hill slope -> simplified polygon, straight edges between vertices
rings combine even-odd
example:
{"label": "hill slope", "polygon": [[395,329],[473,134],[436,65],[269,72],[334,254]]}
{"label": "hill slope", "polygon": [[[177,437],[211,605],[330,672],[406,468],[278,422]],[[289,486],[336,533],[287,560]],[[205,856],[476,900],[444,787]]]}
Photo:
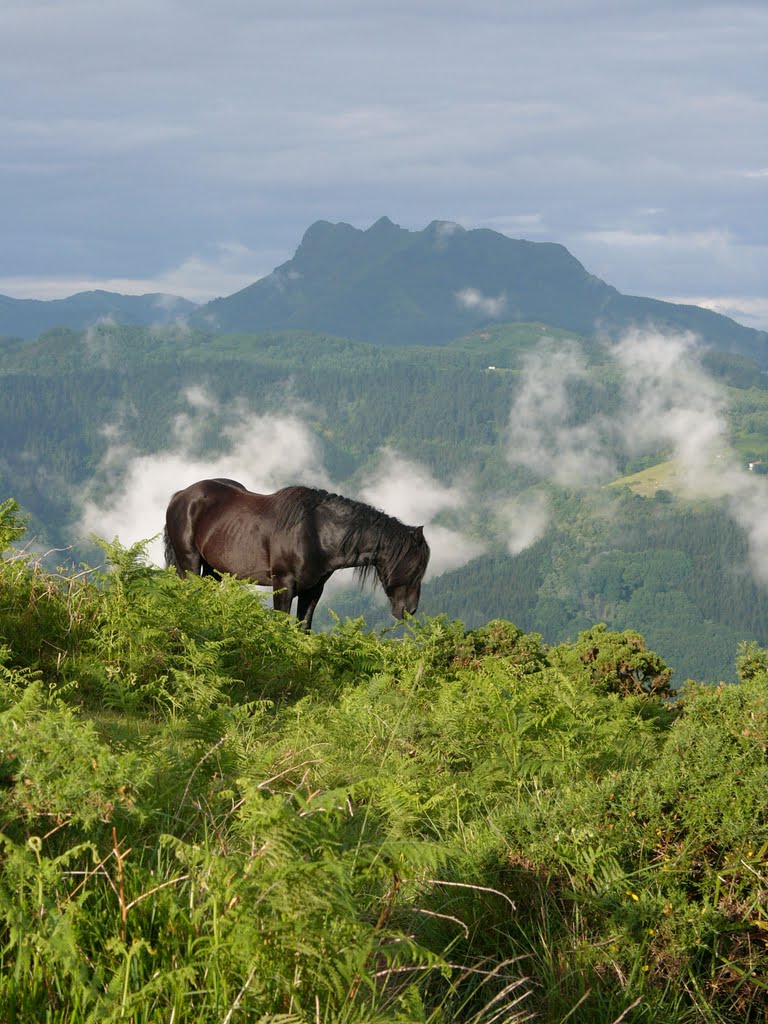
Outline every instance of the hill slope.
{"label": "hill slope", "polygon": [[109,320],[123,324],[147,326],[171,323],[193,311],[195,304],[183,298],[165,294],[125,295],[99,290],[79,293],[64,299],[49,300],[21,299],[0,295],[0,335],[31,339],[54,327],[65,327],[76,330],[88,328],[100,321]]}
{"label": "hill slope", "polygon": [[768,358],[768,336],[705,309],[623,294],[588,272],[563,245],[511,239],[488,229],[465,230],[457,225],[437,220],[422,231],[410,232],[383,218],[364,232],[344,223],[317,222],[308,229],[294,257],[257,282],[231,296],[208,303],[190,316],[190,322],[203,328],[230,331],[257,331],[277,329],[308,329],[385,344],[443,344],[478,327],[495,322],[541,322],[590,336],[598,332],[617,334],[632,325],[652,323],[666,329],[696,331],[708,345],[752,356],[764,364]]}
{"label": "hill slope", "polygon": [[[515,1024],[615,1024],[632,1012],[632,1024],[762,1024],[768,959],[765,890],[768,652],[752,646],[740,656],[740,685],[688,688],[682,702],[666,700],[668,669],[635,632],[615,634],[598,627],[557,648],[498,620],[471,632],[441,620],[408,624],[397,637],[369,636],[354,622],[314,635],[263,609],[245,586],[152,571],[118,545],[106,545],[109,571],[51,576],[23,559],[0,560],[0,808],[3,818],[0,917],[0,1020],[21,1021],[281,1021],[357,1024]],[[0,502],[0,551],[21,532],[14,504]]]}

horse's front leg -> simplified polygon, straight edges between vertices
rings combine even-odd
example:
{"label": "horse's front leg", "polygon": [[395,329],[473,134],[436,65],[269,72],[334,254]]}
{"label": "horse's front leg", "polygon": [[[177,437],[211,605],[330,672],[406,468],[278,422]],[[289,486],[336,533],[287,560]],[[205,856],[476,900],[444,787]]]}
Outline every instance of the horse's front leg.
{"label": "horse's front leg", "polygon": [[312,621],[315,609],[322,594],[325,584],[330,577],[331,572],[322,577],[316,584],[302,591],[298,591],[297,617],[307,630],[311,629]]}
{"label": "horse's front leg", "polygon": [[272,573],[273,598],[273,606],[274,610],[283,612],[290,614],[293,600],[296,595],[297,591],[295,579],[291,576]]}

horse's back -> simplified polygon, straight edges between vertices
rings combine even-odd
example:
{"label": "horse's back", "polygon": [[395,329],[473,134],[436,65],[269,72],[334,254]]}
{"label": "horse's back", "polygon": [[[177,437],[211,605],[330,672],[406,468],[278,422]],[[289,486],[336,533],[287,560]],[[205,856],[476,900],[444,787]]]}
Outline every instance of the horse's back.
{"label": "horse's back", "polygon": [[169,502],[166,513],[166,529],[172,541],[176,538],[189,542],[197,531],[202,520],[212,514],[219,515],[228,508],[239,495],[248,493],[241,483],[220,478],[198,481],[173,494]]}
{"label": "horse's back", "polygon": [[195,566],[200,558],[214,570],[267,583],[271,577],[271,552],[282,492],[265,495],[249,491],[241,483],[221,478],[200,480],[172,496],[166,514],[166,530],[168,539],[177,556],[173,563],[196,571]]}
{"label": "horse's back", "polygon": [[248,493],[246,487],[237,481],[226,478],[212,478],[198,481],[174,493],[169,504],[182,504],[200,500],[207,502],[225,499],[234,492]]}

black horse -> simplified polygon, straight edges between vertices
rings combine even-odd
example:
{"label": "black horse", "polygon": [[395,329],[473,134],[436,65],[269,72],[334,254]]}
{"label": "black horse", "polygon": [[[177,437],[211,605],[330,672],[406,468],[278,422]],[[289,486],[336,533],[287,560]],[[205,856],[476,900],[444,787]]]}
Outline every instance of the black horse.
{"label": "black horse", "polygon": [[267,496],[249,491],[234,480],[215,479],[198,482],[172,495],[166,514],[165,541],[166,565],[173,565],[181,577],[186,573],[218,576],[222,572],[272,587],[274,609],[290,613],[293,598],[298,597],[297,616],[308,628],[326,583],[335,570],[355,566],[362,581],[374,572],[388,597],[393,615],[399,619],[416,612],[430,551],[421,527],[411,527],[369,505],[318,489],[292,485]]}

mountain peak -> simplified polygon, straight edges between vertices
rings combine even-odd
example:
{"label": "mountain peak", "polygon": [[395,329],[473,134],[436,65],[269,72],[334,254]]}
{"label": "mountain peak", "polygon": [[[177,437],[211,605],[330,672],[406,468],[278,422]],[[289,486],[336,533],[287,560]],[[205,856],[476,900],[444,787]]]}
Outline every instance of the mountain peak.
{"label": "mountain peak", "polygon": [[383,215],[364,230],[344,222],[316,221],[306,231],[293,257],[266,276],[236,293],[200,306],[180,298],[159,294],[127,296],[99,289],[48,301],[0,297],[0,336],[34,337],[53,326],[82,329],[107,317],[120,324],[154,324],[172,322],[185,313],[190,324],[209,330],[258,332],[266,330],[297,329],[316,331],[383,344],[444,344],[499,320],[534,322],[587,335],[618,336],[635,325],[650,325],[667,332],[691,331],[707,345],[747,355],[768,367],[768,335],[703,308],[623,294],[590,273],[559,243],[514,239],[488,228],[467,229],[450,220],[433,220],[424,230],[408,230]]}
{"label": "mountain peak", "polygon": [[424,231],[425,234],[432,235],[436,235],[442,238],[447,238],[458,233],[466,233],[466,229],[459,224],[455,222],[447,220],[433,220]]}
{"label": "mountain peak", "polygon": [[297,253],[304,245],[322,243],[332,238],[342,236],[350,236],[359,232],[349,223],[341,222],[335,223],[321,219],[310,225],[306,230],[303,236]]}
{"label": "mountain peak", "polygon": [[269,276],[228,298],[217,300],[193,314],[190,322],[227,331],[306,329],[383,344],[443,344],[500,319],[535,322],[593,337],[598,331],[616,337],[637,323],[652,323],[667,331],[692,330],[709,344],[755,356],[768,365],[768,337],[703,309],[690,309],[658,300],[629,297],[589,273],[562,244],[512,239],[488,228],[468,230],[449,220],[434,220],[422,231],[405,230],[384,215],[364,231],[344,222],[316,221],[305,233],[294,257]]}
{"label": "mountain peak", "polygon": [[394,232],[399,233],[403,230],[400,226],[395,224],[386,216],[382,216],[370,227],[366,230],[366,234],[382,234],[386,232],[390,233]]}

